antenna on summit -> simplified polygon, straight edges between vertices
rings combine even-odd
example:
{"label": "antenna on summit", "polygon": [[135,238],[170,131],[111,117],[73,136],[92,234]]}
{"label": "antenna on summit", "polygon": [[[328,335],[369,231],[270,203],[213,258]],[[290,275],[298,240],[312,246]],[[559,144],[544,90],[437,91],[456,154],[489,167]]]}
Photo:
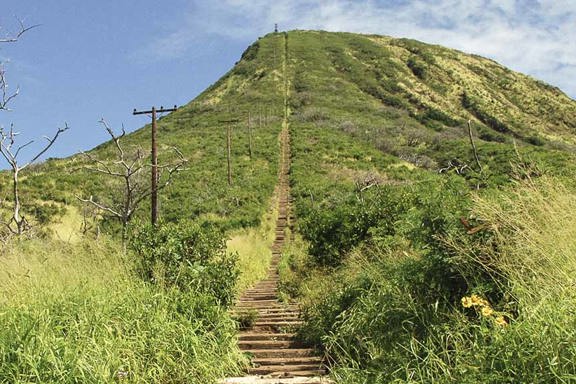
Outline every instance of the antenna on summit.
{"label": "antenna on summit", "polygon": [[278,33],[278,25],[276,22],[275,25],[274,32],[277,33]]}

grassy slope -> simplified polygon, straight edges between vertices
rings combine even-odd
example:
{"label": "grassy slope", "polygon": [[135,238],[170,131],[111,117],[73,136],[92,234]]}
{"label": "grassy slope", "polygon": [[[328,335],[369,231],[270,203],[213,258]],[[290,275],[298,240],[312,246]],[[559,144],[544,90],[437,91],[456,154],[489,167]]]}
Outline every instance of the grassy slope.
{"label": "grassy slope", "polygon": [[[175,146],[190,160],[187,169],[179,174],[172,185],[162,192],[160,204],[163,218],[170,221],[201,218],[219,223],[227,228],[237,228],[258,225],[260,218],[267,208],[276,182],[278,144],[277,137],[281,127],[282,105],[280,62],[281,42],[279,37],[260,41],[245,52],[242,60],[226,75],[193,101],[159,120],[160,164],[168,162],[173,154],[169,147]],[[50,216],[58,213],[58,209],[67,204],[77,204],[75,195],[92,196],[97,200],[108,202],[113,201],[117,183],[109,179],[86,172],[83,168],[88,162],[81,156],[74,156],[67,159],[51,160],[30,170],[22,182],[25,210],[31,216]],[[226,167],[226,124],[221,121],[229,119],[240,119],[232,127],[232,153],[233,183],[232,187],[227,186]],[[146,127],[126,136],[124,144],[128,149],[149,148],[150,126]],[[93,156],[103,159],[114,159],[114,147],[109,143],[104,143],[91,151]],[[249,158],[247,122],[250,113],[252,119],[253,157]],[[2,173],[3,185],[0,195],[9,198],[8,174]],[[146,202],[142,207],[138,216],[146,217]],[[53,205],[52,209],[45,204],[41,205],[42,200]],[[278,54],[274,61],[275,50]]]}
{"label": "grassy slope", "polygon": [[[418,364],[418,358],[438,352],[434,339],[412,339],[411,335],[431,325],[443,328],[458,299],[472,287],[463,283],[455,289],[443,279],[456,277],[438,272],[450,269],[442,257],[443,245],[435,241],[437,232],[456,233],[462,229],[457,216],[466,215],[471,204],[469,186],[483,185],[487,194],[501,194],[493,188],[507,185],[513,172],[509,162],[538,162],[538,173],[561,174],[575,168],[572,154],[575,103],[558,90],[504,68],[489,60],[407,40],[339,33],[297,32],[267,35],[247,50],[238,65],[197,99],[159,122],[163,150],[174,144],[191,160],[189,167],[162,195],[163,216],[168,220],[195,218],[216,222],[229,229],[257,225],[269,205],[277,175],[277,140],[283,109],[281,58],[287,38],[293,156],[292,180],[301,233],[311,242],[293,246],[291,291],[305,295],[311,308],[308,335],[312,341],[326,340],[325,347],[347,367],[360,367],[349,376],[360,380],[368,372],[382,372],[382,380],[397,377],[404,364],[406,377],[432,378],[435,373]],[[105,335],[107,319],[114,316],[116,306],[122,307],[119,329],[133,322],[138,313],[147,312],[141,331],[157,334],[159,324],[170,318],[167,340],[178,340],[189,325],[200,328],[188,345],[193,352],[211,326],[220,331],[204,358],[188,361],[191,371],[200,370],[199,381],[213,373],[216,354],[231,354],[223,370],[234,371],[237,361],[228,343],[229,323],[214,307],[184,296],[161,295],[114,273],[114,285],[95,272],[93,278],[75,282],[58,297],[35,295],[52,283],[31,287],[19,302],[6,285],[2,289],[7,306],[4,340],[18,339],[11,332],[29,335],[19,328],[22,304],[38,312],[25,320],[32,324],[45,315],[44,303],[58,309],[67,302],[84,303],[83,317],[100,316]],[[81,170],[86,160],[77,157],[49,161],[30,170],[23,181],[28,213],[51,220],[65,204],[77,204],[74,194],[93,195],[103,200],[112,199],[113,185]],[[167,378],[175,367],[172,355],[160,353],[149,367],[140,367],[153,339],[115,338],[83,329],[77,333],[85,345],[120,344],[119,349],[110,348],[112,365],[90,366],[71,378],[102,371],[93,381],[110,377],[129,363],[152,378]],[[268,119],[254,130],[254,159],[247,158],[246,127],[241,123],[234,127],[234,187],[227,187],[225,173],[225,126],[220,120],[258,115],[258,111],[267,111]],[[472,119],[484,173],[469,170],[463,177],[436,175],[436,171],[454,159],[474,167],[463,123]],[[46,372],[68,375],[77,361],[72,358],[39,360]],[[369,321],[390,308],[385,303],[396,304],[393,320],[401,320],[407,311],[414,327],[391,326],[386,316],[377,317],[383,322]],[[126,144],[147,147],[149,126],[126,137]],[[322,269],[305,251],[331,256],[338,269]],[[55,338],[65,352],[70,345],[53,325],[38,340]],[[24,359],[39,358],[33,353],[10,357],[4,367],[20,367]],[[123,306],[118,292],[134,292],[135,309]],[[110,156],[112,147],[107,142],[92,151],[96,156]],[[398,342],[415,343],[412,352],[394,349]],[[250,234],[234,238],[241,248],[254,237]],[[371,180],[386,186],[357,192]],[[70,267],[73,272],[91,269],[90,262]],[[317,294],[313,287],[320,286],[334,295]],[[440,358],[437,368],[450,363],[451,356]],[[115,298],[101,311],[100,299]],[[346,335],[365,335],[361,342],[348,339]],[[124,349],[137,351],[133,359],[122,354]],[[28,378],[33,378],[38,365],[31,363]],[[3,180],[1,195],[9,194],[8,183]],[[68,253],[83,254],[84,243]],[[58,270],[61,260],[56,257],[51,263]],[[49,277],[62,284],[57,271]],[[180,311],[186,307],[199,308],[197,312]],[[469,337],[469,324],[464,321],[463,330]],[[423,341],[431,343],[430,349],[420,348]],[[432,333],[443,341],[444,332]],[[387,339],[391,329],[398,338]],[[299,285],[304,275],[310,284]],[[179,350],[168,343],[165,350]],[[55,369],[50,364],[69,364]],[[146,217],[144,205],[138,216]],[[8,368],[5,377],[16,374]],[[406,308],[406,297],[413,298]]]}
{"label": "grassy slope", "polygon": [[[501,175],[509,172],[508,158],[514,153],[511,143],[514,138],[522,151],[535,158],[547,158],[544,167],[557,168],[571,157],[576,116],[576,103],[555,88],[507,69],[490,60],[448,49],[405,39],[338,33],[296,31],[289,33],[290,56],[289,81],[292,89],[290,101],[293,122],[314,129],[331,130],[343,140],[352,140],[358,145],[376,149],[416,166],[434,170],[444,167],[452,160],[470,164],[471,156],[464,122],[472,119],[483,165],[489,167],[483,176],[502,183]],[[162,216],[169,221],[201,217],[234,228],[257,225],[272,193],[277,170],[277,140],[283,109],[281,56],[284,49],[284,34],[269,34],[251,46],[232,70],[192,102],[160,120],[161,164],[170,154],[169,147],[177,146],[190,161],[188,168],[161,196]],[[74,195],[94,196],[102,201],[112,201],[113,183],[83,171],[84,159],[76,155],[68,159],[49,161],[30,170],[23,178],[25,211],[42,221],[60,213],[63,204],[76,204]],[[233,128],[233,153],[234,185],[230,188],[226,185],[225,138],[226,125],[220,121],[231,118],[241,119]],[[126,136],[125,142],[128,147],[148,148],[149,126]],[[253,116],[254,156],[249,160],[246,122],[249,113]],[[95,156],[111,159],[113,147],[107,142],[92,151]],[[0,195],[9,199],[10,191],[6,173],[1,175],[4,180]],[[146,217],[144,205],[138,216]]]}
{"label": "grassy slope", "polygon": [[[550,194],[559,199],[562,194],[535,191],[521,182],[514,193],[512,179],[548,173],[556,184],[575,170],[572,146],[575,102],[555,89],[485,59],[411,41],[369,36],[315,32],[294,32],[287,35],[293,77],[291,94],[293,153],[292,177],[300,232],[304,236],[287,250],[283,273],[285,290],[304,301],[308,323],[302,333],[309,341],[321,345],[336,362],[334,374],[338,382],[543,382],[567,380],[574,375],[574,351],[563,344],[574,337],[569,321],[572,298],[568,297],[558,306],[538,293],[558,284],[554,270],[573,263],[574,255],[569,251],[562,253],[562,264],[546,246],[551,239],[534,236],[529,226],[512,227],[513,239],[484,230],[471,237],[460,222],[461,216],[475,225],[507,226],[507,222],[546,221],[545,204],[514,210],[515,196],[498,203],[504,196]],[[554,260],[537,287],[527,290],[523,274],[511,273],[510,260],[521,256],[515,248],[529,238],[529,254],[542,252]],[[472,119],[484,174],[470,169],[461,176],[432,173],[454,158],[475,167],[464,127],[466,119]],[[493,314],[486,315],[461,307],[460,299],[473,293],[488,298]],[[540,338],[546,321],[559,325],[550,335],[551,345]],[[379,179],[381,186],[358,193],[368,179]],[[485,196],[484,210],[473,205],[472,196]],[[513,257],[500,252],[485,254],[501,247],[512,251]],[[498,221],[487,215],[486,206],[498,213]],[[541,226],[552,233],[556,219]],[[498,316],[513,325],[502,330]],[[409,58],[425,62],[420,70]],[[482,96],[481,100],[463,101],[463,90],[469,99]],[[476,193],[468,188],[479,184],[484,188]],[[574,227],[568,217],[561,226]],[[561,249],[572,249],[564,241]]]}

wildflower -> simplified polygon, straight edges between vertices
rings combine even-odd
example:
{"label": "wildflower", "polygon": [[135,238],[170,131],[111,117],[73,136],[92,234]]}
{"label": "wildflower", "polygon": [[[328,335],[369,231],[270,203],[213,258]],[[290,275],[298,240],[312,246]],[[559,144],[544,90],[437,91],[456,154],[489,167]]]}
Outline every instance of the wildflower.
{"label": "wildflower", "polygon": [[487,317],[491,316],[494,312],[494,311],[489,305],[487,306],[483,306],[481,310],[481,314],[485,317]]}
{"label": "wildflower", "polygon": [[485,306],[489,306],[489,303],[484,299],[475,294],[474,293],[471,297],[472,305],[475,306],[479,306],[483,307]]}
{"label": "wildflower", "polygon": [[463,297],[462,297],[461,301],[462,305],[464,308],[468,308],[472,307],[473,303],[471,298],[467,296]]}
{"label": "wildflower", "polygon": [[464,296],[461,301],[464,308],[468,308],[472,307],[472,299],[470,297],[466,296]]}
{"label": "wildflower", "polygon": [[497,316],[494,320],[497,325],[504,327],[508,325],[508,324],[504,317],[500,315],[501,316]]}

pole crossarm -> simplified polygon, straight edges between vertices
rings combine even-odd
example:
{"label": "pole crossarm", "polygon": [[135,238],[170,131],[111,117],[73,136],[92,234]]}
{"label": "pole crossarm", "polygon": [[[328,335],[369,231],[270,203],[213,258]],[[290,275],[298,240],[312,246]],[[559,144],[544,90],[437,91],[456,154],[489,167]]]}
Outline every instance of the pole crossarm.
{"label": "pole crossarm", "polygon": [[161,105],[160,109],[155,109],[155,107],[154,106],[151,110],[143,111],[137,111],[135,108],[133,111],[133,115],[150,114],[154,112],[159,113],[169,112],[173,112],[177,110],[178,108],[175,104],[173,108],[166,108],[166,109],[162,106]]}

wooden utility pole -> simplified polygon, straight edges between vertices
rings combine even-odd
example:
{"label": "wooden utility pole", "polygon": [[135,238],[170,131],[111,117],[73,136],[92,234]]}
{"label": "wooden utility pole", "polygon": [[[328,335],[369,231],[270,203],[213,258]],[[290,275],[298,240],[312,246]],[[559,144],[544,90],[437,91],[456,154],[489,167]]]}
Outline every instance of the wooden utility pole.
{"label": "wooden utility pole", "polygon": [[231,152],[231,140],[232,128],[231,124],[236,123],[240,121],[239,119],[231,119],[229,120],[220,120],[221,123],[226,123],[227,125],[227,167],[228,185],[231,186],[232,184],[232,175]]}
{"label": "wooden utility pole", "polygon": [[147,114],[151,114],[152,121],[151,144],[151,216],[151,221],[152,225],[156,225],[158,216],[158,189],[157,185],[158,181],[158,170],[157,147],[156,135],[157,131],[156,119],[157,113],[172,112],[178,110],[176,105],[172,108],[166,109],[162,106],[158,110],[153,106],[151,110],[145,111],[141,111],[133,110],[133,115]]}
{"label": "wooden utility pole", "polygon": [[231,158],[231,128],[230,124],[228,124],[227,129],[227,165],[228,185],[231,186],[232,184],[232,179]]}

